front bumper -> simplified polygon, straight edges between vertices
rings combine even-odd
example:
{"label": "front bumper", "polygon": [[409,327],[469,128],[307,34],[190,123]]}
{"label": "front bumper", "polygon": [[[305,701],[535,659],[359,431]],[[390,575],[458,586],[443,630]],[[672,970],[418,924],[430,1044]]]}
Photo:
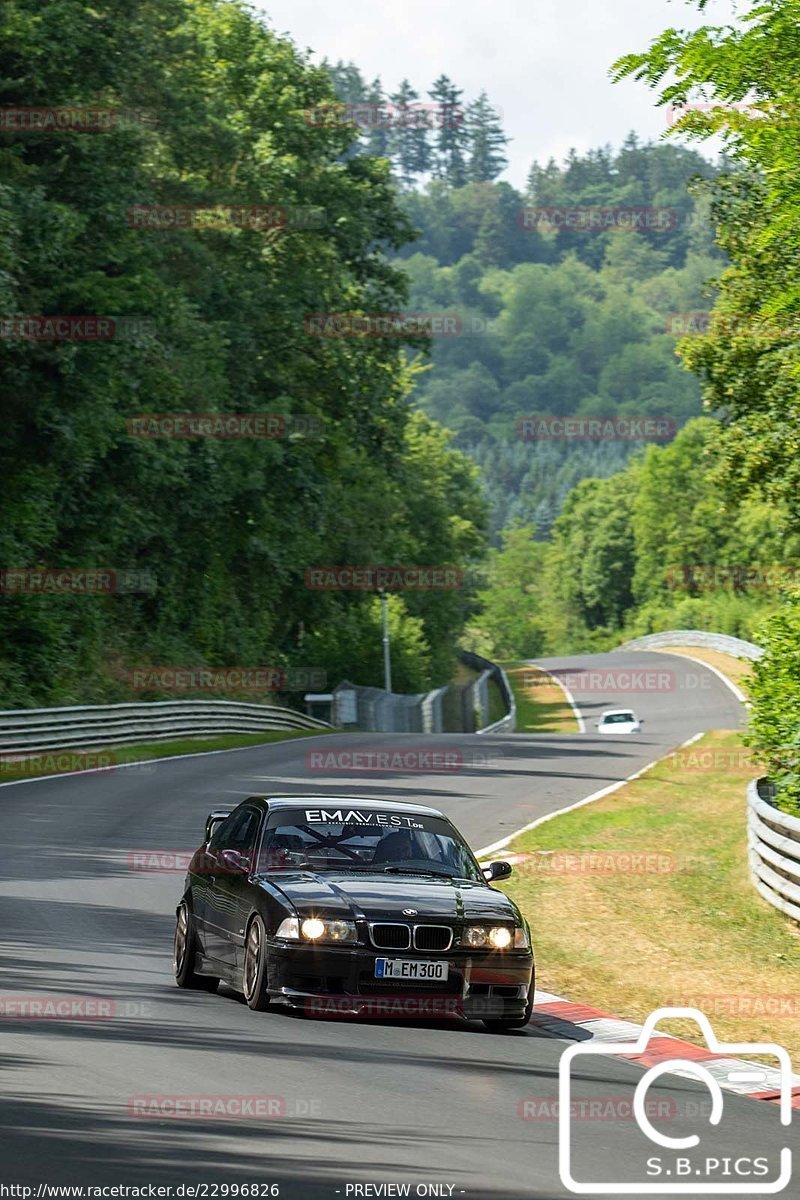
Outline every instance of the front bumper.
{"label": "front bumper", "polygon": [[[314,1015],[432,1018],[490,1019],[523,1017],[533,982],[534,966],[532,952],[457,952],[438,953],[378,951],[364,946],[341,947],[273,942],[268,947],[268,988],[271,998]],[[444,981],[375,979],[375,960],[388,957],[448,963],[448,980]]]}

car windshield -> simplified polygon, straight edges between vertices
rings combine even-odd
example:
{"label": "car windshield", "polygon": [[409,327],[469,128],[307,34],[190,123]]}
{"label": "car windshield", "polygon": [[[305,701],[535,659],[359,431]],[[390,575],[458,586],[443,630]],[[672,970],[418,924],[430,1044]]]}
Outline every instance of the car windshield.
{"label": "car windshield", "polygon": [[318,871],[365,871],[392,874],[427,874],[484,883],[484,878],[471,852],[452,826],[444,818],[366,809],[343,809],[337,806],[333,809],[317,808],[277,812],[268,819],[259,856],[259,870],[264,873],[305,867]]}
{"label": "car windshield", "polygon": [[606,715],[603,719],[603,723],[607,724],[618,723],[630,723],[636,720],[632,712],[620,712]]}

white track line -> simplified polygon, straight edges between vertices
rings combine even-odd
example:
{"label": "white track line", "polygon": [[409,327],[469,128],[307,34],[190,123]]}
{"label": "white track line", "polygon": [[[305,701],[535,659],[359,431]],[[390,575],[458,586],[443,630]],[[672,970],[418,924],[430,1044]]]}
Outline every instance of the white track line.
{"label": "white track line", "polygon": [[709,663],[690,654],[678,653],[667,650],[659,650],[655,651],[645,651],[652,652],[672,654],[672,656],[691,661],[705,668],[715,674],[733,693],[740,702],[744,704],[748,704],[748,697],[739,689],[737,685],[720,670]]}
{"label": "white track line", "polygon": [[[658,764],[662,760],[658,758],[625,779],[600,790],[569,806],[544,815],[504,838],[475,852],[479,859],[506,847],[516,838],[540,825],[561,815],[575,810],[614,792],[628,783],[638,778]],[[746,697],[735,684],[716,668],[705,662],[690,655],[674,654],[672,656],[690,660],[713,672],[734,694],[741,702],[746,703]],[[567,688],[554,677],[566,694],[582,726],[581,732],[585,732],[585,725]],[[682,743],[677,749],[684,749],[698,740],[704,733],[699,732]],[[528,663],[549,675],[551,674],[532,660]],[[665,650],[652,651],[662,653],[671,653]]]}
{"label": "white track line", "polygon": [[555,675],[543,667],[534,660],[528,660],[526,664],[540,671],[552,679],[557,686],[562,690],[572,710],[578,725],[579,733],[586,733],[586,728],[585,721],[575,700],[569,688]]}
{"label": "white track line", "polygon": [[[500,840],[474,852],[478,860],[508,846],[514,839],[535,828],[560,816],[580,808],[615,792],[661,763],[662,759],[656,759],[629,776],[594,793],[568,806],[543,815]],[[704,735],[702,731],[693,735],[681,744],[678,749],[686,748]]]}

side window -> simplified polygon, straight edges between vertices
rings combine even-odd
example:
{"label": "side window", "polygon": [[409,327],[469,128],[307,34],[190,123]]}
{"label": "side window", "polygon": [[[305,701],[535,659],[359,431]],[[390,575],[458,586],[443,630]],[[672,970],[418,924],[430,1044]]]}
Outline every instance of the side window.
{"label": "side window", "polygon": [[255,843],[260,821],[260,812],[256,809],[251,808],[243,810],[242,819],[238,826],[231,832],[228,847],[243,853],[251,853],[255,847]]}
{"label": "side window", "polygon": [[209,851],[218,852],[224,849],[234,849],[240,852],[246,852],[253,848],[260,818],[258,810],[251,808],[244,808],[236,811],[216,828],[209,845]]}
{"label": "side window", "polygon": [[239,812],[235,812],[224,820],[217,824],[209,843],[208,847],[210,851],[218,851],[224,848],[228,845],[228,839],[232,830],[237,826],[242,814]]}

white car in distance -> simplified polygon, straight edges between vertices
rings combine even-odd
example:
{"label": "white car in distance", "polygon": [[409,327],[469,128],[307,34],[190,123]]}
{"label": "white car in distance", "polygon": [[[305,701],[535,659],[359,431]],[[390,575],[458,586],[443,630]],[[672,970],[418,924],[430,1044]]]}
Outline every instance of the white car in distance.
{"label": "white car in distance", "polygon": [[621,709],[617,710],[605,710],[596,724],[597,731],[602,734],[630,734],[639,733],[644,722],[638,718],[631,709]]}

